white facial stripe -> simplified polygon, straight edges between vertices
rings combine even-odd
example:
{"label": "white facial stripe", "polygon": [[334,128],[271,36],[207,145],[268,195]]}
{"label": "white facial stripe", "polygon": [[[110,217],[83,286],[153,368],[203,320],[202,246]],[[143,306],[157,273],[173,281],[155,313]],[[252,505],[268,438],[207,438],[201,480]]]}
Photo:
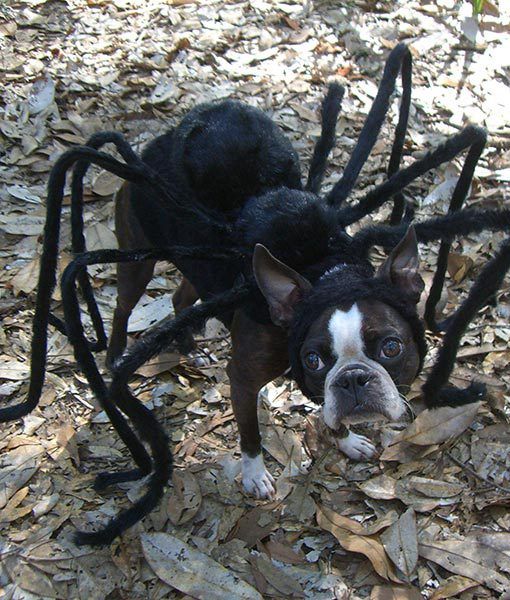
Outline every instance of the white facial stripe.
{"label": "white facial stripe", "polygon": [[355,302],[349,311],[335,310],[328,324],[328,329],[332,339],[332,351],[342,364],[347,359],[365,357],[364,352],[362,334],[361,330],[362,324],[362,315]]}

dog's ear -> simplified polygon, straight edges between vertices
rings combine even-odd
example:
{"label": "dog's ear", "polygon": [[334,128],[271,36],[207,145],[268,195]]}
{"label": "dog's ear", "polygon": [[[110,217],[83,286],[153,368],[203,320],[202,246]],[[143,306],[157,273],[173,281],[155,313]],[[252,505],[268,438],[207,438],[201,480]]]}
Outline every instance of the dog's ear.
{"label": "dog's ear", "polygon": [[377,273],[378,276],[385,279],[402,290],[402,291],[417,304],[424,287],[424,283],[419,273],[419,257],[416,233],[414,227],[410,226],[405,235],[395,248],[391,252],[387,259],[380,267]]}
{"label": "dog's ear", "polygon": [[277,325],[286,327],[293,318],[295,306],[312,286],[307,280],[294,270],[275,258],[263,244],[256,244],[253,256],[253,270],[256,281],[262,293],[268,302],[270,314],[273,321]]}

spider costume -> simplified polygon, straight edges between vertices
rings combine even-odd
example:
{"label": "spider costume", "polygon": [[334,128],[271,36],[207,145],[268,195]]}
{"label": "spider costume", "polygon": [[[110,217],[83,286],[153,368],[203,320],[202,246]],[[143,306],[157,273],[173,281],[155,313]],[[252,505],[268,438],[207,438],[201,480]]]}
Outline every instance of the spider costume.
{"label": "spider costume", "polygon": [[[158,141],[152,143],[140,160],[121,136],[113,133],[96,134],[85,146],[72,149],[59,158],[52,171],[48,185],[47,213],[33,333],[30,387],[26,402],[0,409],[0,421],[17,419],[37,406],[44,380],[48,323],[53,324],[70,338],[76,357],[100,403],[138,466],[129,472],[99,474],[95,489],[150,474],[147,493],[98,532],[78,534],[78,543],[105,544],[155,508],[172,473],[172,458],[166,434],[150,410],[132,395],[128,383],[134,371],[190,329],[202,326],[210,317],[219,316],[228,323],[234,309],[241,307],[259,323],[269,320],[268,309],[253,279],[251,260],[255,243],[265,244],[277,258],[306,276],[313,286],[289,328],[289,353],[293,377],[307,394],[296,349],[318,311],[344,294],[353,299],[381,297],[410,323],[422,363],[425,352],[424,329],[417,315],[413,298],[395,298],[373,274],[368,252],[376,245],[390,249],[396,246],[407,231],[413,217],[401,191],[423,174],[467,150],[467,155],[450,204],[449,215],[413,223],[419,242],[441,241],[438,262],[424,318],[428,329],[445,331],[442,348],[422,390],[428,406],[465,404],[483,397],[483,386],[473,383],[466,390],[447,386],[462,334],[479,309],[495,295],[510,265],[510,243],[506,240],[495,257],[486,264],[463,303],[448,320],[438,325],[434,317],[446,272],[446,261],[453,238],[487,230],[506,231],[510,228],[510,211],[462,209],[476,165],[485,144],[486,134],[480,128],[469,126],[406,168],[399,169],[407,126],[411,93],[411,54],[402,43],[390,53],[377,95],[343,175],[325,198],[318,196],[327,158],[334,142],[334,130],[343,91],[338,85],[331,86],[323,106],[321,136],[315,148],[305,191],[301,187],[297,157],[283,135],[275,135],[283,151],[271,156],[271,148],[262,148],[274,170],[250,181],[245,173],[234,173],[235,162],[224,165],[224,177],[207,170],[207,156],[180,154],[189,158],[191,164],[204,163],[204,170],[184,177],[187,165],[177,162],[168,173],[160,170]],[[96,365],[92,352],[106,348],[106,335],[87,274],[89,264],[171,260],[196,288],[202,301],[149,331],[112,365],[112,382],[108,387]],[[83,232],[83,178],[90,164],[95,164],[130,182],[140,194],[132,193],[133,207],[153,248],[127,251],[107,250],[86,253]],[[397,77],[401,72],[403,92],[386,180],[355,204],[346,202],[371,151],[387,113]],[[65,323],[50,314],[50,298],[54,287],[63,191],[67,170],[74,165],[72,196],[72,244],[76,257],[64,272],[61,283]],[[345,229],[390,201],[394,203],[389,225],[363,227],[352,237]],[[98,339],[87,341],[81,319],[76,283],[84,298]],[[188,136],[191,120],[185,120],[171,135],[174,149]],[[106,143],[114,143],[125,162],[116,160],[98,149]],[[209,197],[196,194],[200,179],[212,182]],[[232,178],[231,195],[225,198],[222,186],[227,178]],[[238,103],[229,104],[235,124]],[[213,268],[220,275],[212,279],[206,275]],[[279,165],[278,155],[286,159]]]}

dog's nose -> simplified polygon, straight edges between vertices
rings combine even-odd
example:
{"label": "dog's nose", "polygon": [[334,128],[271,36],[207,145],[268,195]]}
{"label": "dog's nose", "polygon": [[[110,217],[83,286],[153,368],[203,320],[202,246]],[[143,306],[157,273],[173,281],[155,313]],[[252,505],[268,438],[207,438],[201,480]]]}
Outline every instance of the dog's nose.
{"label": "dog's nose", "polygon": [[371,374],[364,368],[355,367],[347,370],[340,374],[334,383],[337,387],[342,389],[344,393],[351,394],[358,398],[358,392],[367,385],[371,378]]}

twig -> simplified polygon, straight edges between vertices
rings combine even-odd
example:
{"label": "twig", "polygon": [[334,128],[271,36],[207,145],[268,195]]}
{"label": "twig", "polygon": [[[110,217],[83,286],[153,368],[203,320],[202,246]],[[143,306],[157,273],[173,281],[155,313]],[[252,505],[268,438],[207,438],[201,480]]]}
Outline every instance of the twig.
{"label": "twig", "polygon": [[497,483],[493,481],[489,480],[478,473],[473,469],[454,457],[450,452],[451,451],[446,451],[446,455],[456,464],[464,470],[468,472],[476,478],[482,481],[489,486],[496,488],[510,495],[510,489]]}

